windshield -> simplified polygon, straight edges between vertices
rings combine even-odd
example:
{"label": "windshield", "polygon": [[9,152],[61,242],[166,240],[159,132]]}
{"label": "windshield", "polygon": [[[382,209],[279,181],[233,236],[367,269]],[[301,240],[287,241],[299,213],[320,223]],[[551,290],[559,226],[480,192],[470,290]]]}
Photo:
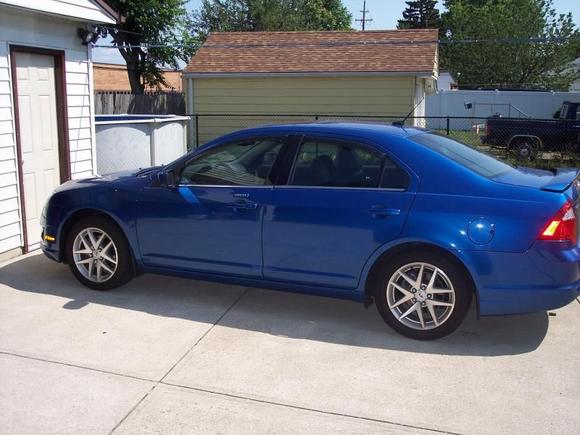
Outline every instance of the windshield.
{"label": "windshield", "polygon": [[477,173],[488,178],[492,178],[509,171],[514,168],[510,165],[496,158],[448,137],[432,133],[426,133],[413,136],[409,140],[425,146],[439,153]]}

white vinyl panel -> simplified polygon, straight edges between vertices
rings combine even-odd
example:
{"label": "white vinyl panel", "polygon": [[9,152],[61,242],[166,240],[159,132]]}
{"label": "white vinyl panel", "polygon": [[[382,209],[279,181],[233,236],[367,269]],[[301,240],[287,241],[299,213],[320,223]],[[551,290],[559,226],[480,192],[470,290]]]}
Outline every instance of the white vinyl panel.
{"label": "white vinyl panel", "polygon": [[79,140],[70,140],[70,150],[73,151],[87,150],[92,151],[92,143],[90,139],[83,139]]}
{"label": "white vinyl panel", "polygon": [[12,121],[12,111],[10,107],[0,107],[0,121]]}
{"label": "white vinyl panel", "polygon": [[72,95],[83,96],[88,95],[89,91],[89,87],[87,83],[82,85],[78,84],[67,84],[67,93],[68,95]]}
{"label": "white vinyl panel", "polygon": [[92,171],[93,167],[92,166],[92,161],[90,160],[86,160],[88,161],[72,162],[72,172],[74,176],[74,178],[77,178],[80,173]]}
{"label": "white vinyl panel", "polygon": [[89,96],[87,95],[68,95],[67,98],[68,106],[69,108],[74,107],[89,107],[90,101]]}
{"label": "white vinyl panel", "polygon": [[69,139],[72,140],[90,139],[91,137],[91,132],[90,128],[70,128],[70,124],[69,127]]}
{"label": "white vinyl panel", "polygon": [[14,172],[16,171],[16,164],[15,160],[9,160],[5,161],[0,161],[0,174],[4,174]]}
{"label": "white vinyl panel", "polygon": [[0,177],[0,187],[12,186],[17,184],[17,180],[16,173],[12,172],[12,173],[1,174]]}
{"label": "white vinyl panel", "polygon": [[11,130],[9,133],[0,134],[0,148],[7,147],[13,147],[14,145],[14,138]]}
{"label": "white vinyl panel", "polygon": [[16,158],[14,148],[12,147],[2,147],[4,148],[0,148],[0,161],[2,161]]}
{"label": "white vinyl panel", "polygon": [[6,94],[7,95],[0,95],[0,107],[6,107],[11,108],[12,106],[11,98],[10,95]]}
{"label": "white vinyl panel", "polygon": [[11,120],[6,120],[4,121],[0,121],[0,135],[8,133],[13,133],[12,122]]}
{"label": "white vinyl panel", "polygon": [[16,185],[11,185],[4,187],[0,187],[0,200],[5,200],[9,199],[16,198],[18,197],[18,193]]}
{"label": "white vinyl panel", "polygon": [[5,213],[0,214],[0,223],[1,221],[3,225],[8,225],[16,223],[19,223],[20,219],[20,216],[18,210],[13,210]]}
{"label": "white vinyl panel", "polygon": [[0,240],[3,240],[12,237],[21,235],[20,234],[20,224],[18,223],[14,223],[5,225],[0,224]]}
{"label": "white vinyl panel", "polygon": [[[0,241],[0,253],[6,252],[13,249],[19,248],[22,244],[20,234],[1,240]],[[0,225],[1,227],[1,222]]]}
{"label": "white vinyl panel", "polygon": [[92,177],[94,175],[93,173],[92,166],[90,169],[83,171],[77,171],[73,173],[72,178],[72,179],[77,180],[81,179],[88,178]]}
{"label": "white vinyl panel", "polygon": [[11,199],[4,200],[0,200],[0,213],[6,213],[11,211],[18,210],[18,199],[16,198],[9,198]]}

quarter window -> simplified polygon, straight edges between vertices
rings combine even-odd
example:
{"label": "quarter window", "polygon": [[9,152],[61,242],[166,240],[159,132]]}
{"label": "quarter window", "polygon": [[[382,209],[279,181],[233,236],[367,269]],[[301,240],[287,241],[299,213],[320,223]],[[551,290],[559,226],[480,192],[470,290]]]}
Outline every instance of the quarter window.
{"label": "quarter window", "polygon": [[186,165],[181,174],[179,181],[183,184],[228,185],[243,185],[252,186],[273,184],[272,174],[272,168],[275,162],[284,142],[284,138],[262,138],[235,142],[220,146],[197,157]]}
{"label": "quarter window", "polygon": [[392,189],[399,189],[403,190],[407,188],[409,183],[409,175],[401,168],[390,159],[386,158],[384,164],[383,173],[381,183],[381,188]]}
{"label": "quarter window", "polygon": [[328,140],[319,140],[310,138],[305,140],[301,146],[296,161],[291,184],[299,186],[357,187],[364,188],[377,187],[381,176],[382,158],[380,153],[362,146],[343,142]]}

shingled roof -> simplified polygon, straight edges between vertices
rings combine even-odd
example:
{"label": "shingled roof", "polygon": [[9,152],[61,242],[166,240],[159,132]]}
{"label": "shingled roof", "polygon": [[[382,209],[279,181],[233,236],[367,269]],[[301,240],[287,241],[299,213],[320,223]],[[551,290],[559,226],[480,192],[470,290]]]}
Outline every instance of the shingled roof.
{"label": "shingled roof", "polygon": [[431,75],[436,74],[437,64],[437,45],[438,31],[434,29],[422,29],[420,30],[394,30],[362,32],[350,31],[278,32],[218,32],[210,34],[205,43],[191,59],[184,71],[186,75],[224,75],[300,73],[305,74],[340,73],[381,73],[422,74]]}

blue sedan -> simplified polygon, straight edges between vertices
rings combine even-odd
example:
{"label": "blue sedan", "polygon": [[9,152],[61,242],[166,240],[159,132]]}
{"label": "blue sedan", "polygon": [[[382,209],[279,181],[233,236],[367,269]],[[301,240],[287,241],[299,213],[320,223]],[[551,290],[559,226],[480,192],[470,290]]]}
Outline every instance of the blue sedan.
{"label": "blue sedan", "polygon": [[108,290],[122,285],[140,273],[158,273],[352,299],[368,305],[374,302],[385,321],[398,332],[416,339],[431,339],[444,336],[459,327],[473,299],[481,316],[543,311],[564,306],[576,298],[580,290],[580,246],[578,241],[580,184],[577,169],[545,171],[516,168],[447,137],[420,129],[360,123],[320,123],[261,127],[244,130],[219,138],[166,166],[64,183],[50,198],[43,213],[43,251],[51,259],[68,264],[78,280],[91,289]]}

